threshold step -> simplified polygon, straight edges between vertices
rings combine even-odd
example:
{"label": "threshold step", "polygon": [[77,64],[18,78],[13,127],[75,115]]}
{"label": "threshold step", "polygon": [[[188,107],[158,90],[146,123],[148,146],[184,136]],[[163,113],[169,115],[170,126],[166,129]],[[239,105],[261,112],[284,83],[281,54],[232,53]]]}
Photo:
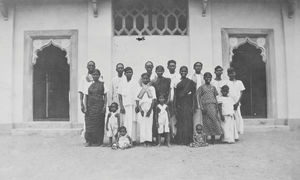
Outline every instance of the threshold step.
{"label": "threshold step", "polygon": [[74,136],[78,136],[81,134],[82,130],[82,128],[69,128],[47,129],[25,128],[17,128],[11,130],[11,135],[21,136],[24,135],[31,136],[29,135],[34,135],[51,136],[63,136],[67,135]]}

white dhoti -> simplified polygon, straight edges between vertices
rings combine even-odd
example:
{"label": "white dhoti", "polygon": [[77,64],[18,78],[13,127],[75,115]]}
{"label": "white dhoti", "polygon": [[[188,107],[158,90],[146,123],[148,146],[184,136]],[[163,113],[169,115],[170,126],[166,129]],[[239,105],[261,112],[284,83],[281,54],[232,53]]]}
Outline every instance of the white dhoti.
{"label": "white dhoti", "polygon": [[235,142],[236,141],[234,140],[239,138],[237,129],[235,121],[233,116],[229,115],[225,115],[224,118],[224,122],[221,123],[221,125],[223,129],[224,134],[224,138],[223,141],[226,142],[231,143]]}
{"label": "white dhoti", "polygon": [[244,132],[244,121],[242,117],[240,109],[240,104],[237,109],[237,110],[234,111],[234,117],[237,129],[240,134],[243,134]]}
{"label": "white dhoti", "polygon": [[132,141],[136,141],[136,130],[137,126],[136,119],[135,114],[136,116],[135,110],[135,106],[133,105],[126,105],[124,106],[125,110],[125,114],[121,114],[122,118],[121,119],[121,127],[122,125],[126,127],[127,133],[132,139]]}
{"label": "white dhoti", "polygon": [[138,113],[138,117],[140,128],[140,141],[141,143],[146,142],[144,141],[152,142],[152,134],[153,116],[153,110],[148,118],[146,115],[151,106],[151,103],[146,103],[146,102],[141,104],[141,107],[144,112],[144,116],[141,115],[141,113]]}

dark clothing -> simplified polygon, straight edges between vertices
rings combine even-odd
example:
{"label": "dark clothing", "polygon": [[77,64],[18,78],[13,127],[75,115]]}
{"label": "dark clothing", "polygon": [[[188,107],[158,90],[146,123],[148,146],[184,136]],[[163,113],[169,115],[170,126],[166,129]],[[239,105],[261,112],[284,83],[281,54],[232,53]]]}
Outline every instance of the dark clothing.
{"label": "dark clothing", "polygon": [[105,112],[101,112],[103,111],[104,103],[104,86],[103,82],[93,82],[95,83],[91,84],[88,90],[87,101],[87,111],[85,115],[86,134],[85,135],[86,141],[89,143],[98,144],[102,144],[103,142],[104,133],[105,117]]}
{"label": "dark clothing", "polygon": [[183,144],[187,145],[193,141],[193,99],[196,88],[196,84],[191,80],[187,78],[184,78],[178,83],[176,88],[175,89],[175,94],[176,112],[177,123],[176,125],[177,129],[177,133],[175,137],[176,142],[179,144]]}

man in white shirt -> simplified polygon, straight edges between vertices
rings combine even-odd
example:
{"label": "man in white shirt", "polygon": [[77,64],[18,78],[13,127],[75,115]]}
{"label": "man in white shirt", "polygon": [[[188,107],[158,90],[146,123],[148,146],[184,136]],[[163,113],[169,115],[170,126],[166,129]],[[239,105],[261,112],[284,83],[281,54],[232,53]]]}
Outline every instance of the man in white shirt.
{"label": "man in white shirt", "polygon": [[223,69],[221,66],[216,66],[215,68],[215,72],[214,72],[216,76],[215,79],[214,78],[211,82],[212,85],[216,87],[218,94],[218,96],[221,96],[221,87],[224,86],[226,81],[222,79]]}
{"label": "man in white shirt", "polygon": [[195,71],[195,73],[194,74],[190,76],[190,79],[194,81],[196,84],[196,90],[203,84],[204,84],[203,74],[201,73],[203,65],[201,62],[195,62],[193,67]]}
{"label": "man in white shirt", "polygon": [[[190,79],[194,81],[196,85],[196,90],[201,86],[202,85],[205,83],[203,76],[203,74],[201,73],[203,66],[204,65],[200,62],[195,62],[193,67],[195,72],[194,74],[190,76]],[[203,125],[202,118],[202,112],[199,105],[198,105],[198,101],[196,101],[197,103],[194,103],[195,108],[194,106],[193,124],[193,130],[195,134],[196,132],[196,125],[199,124]],[[196,93],[196,97],[198,97],[197,92],[197,90]]]}
{"label": "man in white shirt", "polygon": [[[150,79],[149,85],[153,85],[151,84],[156,81],[157,77],[156,73],[153,73],[153,70],[154,66],[152,62],[151,61],[147,61],[145,64],[145,68],[146,72],[150,78]],[[140,78],[139,81],[139,85],[142,86],[142,78]]]}
{"label": "man in white shirt", "polygon": [[136,114],[135,110],[136,104],[136,100],[138,85],[137,81],[132,80],[133,71],[131,67],[127,67],[124,69],[124,73],[126,78],[125,80],[121,82],[120,86],[118,89],[118,94],[120,106],[120,111],[122,118],[120,119],[124,121],[120,124],[122,124],[126,127],[128,135],[132,138],[133,142],[137,140],[137,129]]}
{"label": "man in white shirt", "polygon": [[166,78],[170,78],[171,80],[170,87],[171,89],[169,95],[168,101],[168,105],[170,113],[170,121],[171,135],[174,139],[174,137],[176,134],[176,127],[175,127],[177,120],[176,121],[175,110],[176,112],[174,101],[174,91],[176,87],[180,80],[181,76],[175,72],[176,68],[176,61],[174,60],[169,60],[167,64],[168,72],[166,70],[165,76]]}
{"label": "man in white shirt", "polygon": [[243,85],[242,81],[236,79],[236,73],[234,69],[234,68],[230,67],[227,71],[229,79],[225,84],[229,87],[229,92],[228,96],[233,98],[235,102],[234,107],[235,112],[234,115],[235,120],[237,127],[238,132],[241,134],[245,133],[244,132],[244,121],[241,114],[240,107],[240,103],[243,93],[243,92],[245,89],[244,85]]}
{"label": "man in white shirt", "polygon": [[115,102],[119,104],[118,90],[122,82],[122,81],[126,80],[125,76],[123,75],[124,73],[124,65],[122,63],[118,63],[116,66],[116,68],[117,76],[112,79],[112,86],[111,103],[114,102]]}

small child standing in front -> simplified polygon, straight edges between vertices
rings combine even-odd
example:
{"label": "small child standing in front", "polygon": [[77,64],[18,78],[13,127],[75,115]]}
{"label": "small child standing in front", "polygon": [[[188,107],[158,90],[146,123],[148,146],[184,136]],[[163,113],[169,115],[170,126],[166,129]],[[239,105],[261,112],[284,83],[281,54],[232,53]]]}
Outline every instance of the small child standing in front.
{"label": "small child standing in front", "polygon": [[127,134],[127,131],[125,126],[121,126],[119,129],[117,140],[117,142],[116,143],[112,145],[112,149],[123,149],[121,150],[127,149],[132,147],[132,141],[131,137]]}
{"label": "small child standing in front", "polygon": [[158,100],[159,102],[159,103],[156,108],[156,116],[158,116],[154,119],[157,119],[156,126],[157,124],[158,132],[158,146],[162,145],[161,144],[161,136],[165,135],[165,145],[166,143],[169,148],[170,146],[170,136],[169,119],[169,112],[168,107],[166,104],[166,98],[163,96],[165,95],[160,95]]}
{"label": "small child standing in front", "polygon": [[113,138],[114,136],[116,141],[117,140],[118,134],[118,130],[120,126],[120,114],[117,112],[118,108],[118,104],[115,102],[113,102],[109,107],[109,113],[107,117],[106,126],[107,135],[109,138],[110,147],[112,144]]}
{"label": "small child standing in front", "polygon": [[221,117],[222,122],[221,123],[223,129],[224,135],[223,143],[224,142],[229,143],[231,144],[235,142],[235,139],[238,139],[238,134],[236,124],[234,118],[234,106],[235,102],[234,102],[233,98],[228,96],[229,91],[229,87],[226,85],[225,85],[221,87],[221,90],[222,96],[219,96],[218,99],[219,106]]}
{"label": "small child standing in front", "polygon": [[193,141],[194,142],[190,143],[190,147],[201,147],[208,146],[208,143],[206,141],[206,136],[203,131],[203,128],[201,124],[197,124],[196,127],[196,132],[193,137]]}

